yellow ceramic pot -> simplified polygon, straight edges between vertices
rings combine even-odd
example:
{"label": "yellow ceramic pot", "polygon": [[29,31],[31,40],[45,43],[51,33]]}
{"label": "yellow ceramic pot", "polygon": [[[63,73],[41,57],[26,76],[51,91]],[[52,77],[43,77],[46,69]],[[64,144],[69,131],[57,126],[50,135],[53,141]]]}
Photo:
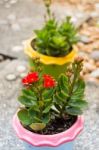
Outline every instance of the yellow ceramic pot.
{"label": "yellow ceramic pot", "polygon": [[[67,63],[68,63],[72,62],[77,54],[77,50],[78,51],[76,46],[73,46],[73,50],[67,55],[62,57],[58,57],[48,56],[40,53],[34,50],[32,46],[31,47],[31,42],[32,42],[34,38],[27,40],[25,44],[25,50],[24,48],[25,53],[29,56],[31,63],[32,64],[33,63],[32,60],[37,57],[38,59],[39,57],[40,61],[43,65],[44,66],[43,73],[46,73],[52,75],[56,78],[62,73],[64,73],[66,70]],[[30,66],[32,67],[32,65]]]}

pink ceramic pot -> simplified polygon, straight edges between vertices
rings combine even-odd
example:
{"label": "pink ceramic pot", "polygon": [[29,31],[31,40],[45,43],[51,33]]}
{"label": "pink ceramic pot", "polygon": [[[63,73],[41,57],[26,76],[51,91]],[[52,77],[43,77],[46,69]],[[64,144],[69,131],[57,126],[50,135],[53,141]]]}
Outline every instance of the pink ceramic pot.
{"label": "pink ceramic pot", "polygon": [[73,148],[73,142],[76,137],[81,131],[83,128],[84,124],[84,120],[83,116],[78,116],[77,120],[73,125],[72,127],[65,131],[58,134],[50,135],[42,135],[33,133],[25,129],[21,124],[17,116],[17,114],[16,114],[13,119],[13,126],[15,131],[18,136],[18,137],[24,141],[25,141],[25,144],[27,148],[27,150],[72,150]]}

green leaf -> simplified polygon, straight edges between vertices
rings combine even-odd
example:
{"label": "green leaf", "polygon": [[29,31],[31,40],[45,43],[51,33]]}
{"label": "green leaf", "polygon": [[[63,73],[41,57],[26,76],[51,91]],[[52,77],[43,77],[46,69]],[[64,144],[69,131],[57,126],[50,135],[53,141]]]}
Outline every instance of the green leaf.
{"label": "green leaf", "polygon": [[31,108],[30,109],[36,112],[40,112],[40,110],[38,104],[37,105],[31,106]]}
{"label": "green leaf", "polygon": [[82,109],[87,106],[88,103],[86,101],[82,100],[78,100],[76,101],[72,101],[68,103],[69,106],[76,107],[80,107],[78,108]]}
{"label": "green leaf", "polygon": [[82,110],[78,107],[71,107],[67,106],[66,109],[66,113],[70,114],[71,115],[81,115],[82,114]]}
{"label": "green leaf", "polygon": [[21,101],[21,104],[26,105],[24,106],[30,107],[34,105],[36,105],[36,101],[33,101],[33,99],[31,99],[25,96],[20,96],[18,99],[20,103]]}
{"label": "green leaf", "polygon": [[76,84],[76,86],[74,92],[76,92],[80,90],[84,90],[85,88],[85,83],[83,79],[79,79]]}
{"label": "green leaf", "polygon": [[51,88],[53,89],[49,89],[45,91],[44,91],[43,95],[44,99],[49,99],[49,97],[52,97],[55,90],[56,89]]}
{"label": "green leaf", "polygon": [[32,118],[37,117],[39,110],[36,110],[35,112],[35,106],[33,107],[28,110],[29,114],[31,117]]}
{"label": "green leaf", "polygon": [[48,106],[43,110],[43,113],[48,113],[50,110],[52,106],[52,104]]}
{"label": "green leaf", "polygon": [[22,95],[28,96],[34,98],[32,99],[36,100],[36,97],[33,91],[29,89],[23,89],[22,91]]}
{"label": "green leaf", "polygon": [[69,95],[65,92],[62,90],[61,89],[59,96],[60,94],[60,98],[61,97],[64,99],[66,99]]}
{"label": "green leaf", "polygon": [[68,77],[67,77],[63,74],[61,74],[59,78],[59,81],[58,81],[60,89],[64,91],[66,93],[68,93],[68,89],[69,91],[68,87],[69,89]]}
{"label": "green leaf", "polygon": [[44,124],[48,124],[50,120],[50,114],[48,113],[46,114],[44,114],[42,120],[42,121]]}
{"label": "green leaf", "polygon": [[18,117],[22,124],[26,126],[32,123],[32,120],[28,113],[29,112],[25,109],[23,109],[18,112]]}
{"label": "green leaf", "polygon": [[60,101],[61,102],[65,102],[65,99],[61,97],[60,93],[56,93],[55,98],[55,100],[59,102]]}
{"label": "green leaf", "polygon": [[38,123],[42,123],[42,121],[39,117],[39,115],[34,117],[34,121],[35,123],[38,122]]}
{"label": "green leaf", "polygon": [[30,125],[30,129],[31,128],[35,131],[39,131],[44,129],[46,126],[46,124],[42,123],[33,123]]}

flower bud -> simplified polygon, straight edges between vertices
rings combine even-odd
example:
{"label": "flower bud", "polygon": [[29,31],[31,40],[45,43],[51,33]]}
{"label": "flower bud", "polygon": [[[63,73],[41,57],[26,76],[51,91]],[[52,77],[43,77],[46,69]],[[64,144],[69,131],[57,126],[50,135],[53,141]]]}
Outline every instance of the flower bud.
{"label": "flower bud", "polygon": [[71,77],[72,76],[72,72],[68,71],[66,72],[66,76]]}
{"label": "flower bud", "polygon": [[84,58],[80,56],[79,56],[75,58],[75,62],[78,63],[79,63],[83,62]]}
{"label": "flower bud", "polygon": [[45,5],[48,7],[51,5],[51,0],[44,0]]}

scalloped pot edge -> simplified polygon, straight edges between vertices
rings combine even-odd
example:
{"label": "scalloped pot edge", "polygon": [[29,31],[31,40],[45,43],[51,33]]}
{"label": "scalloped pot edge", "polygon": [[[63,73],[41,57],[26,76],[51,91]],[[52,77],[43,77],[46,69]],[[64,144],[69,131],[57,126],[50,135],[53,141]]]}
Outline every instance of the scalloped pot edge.
{"label": "scalloped pot edge", "polygon": [[24,141],[32,145],[33,146],[43,146],[56,147],[64,143],[70,142],[74,140],[78,134],[82,131],[84,124],[84,120],[83,116],[78,116],[77,120],[73,125],[72,127],[65,131],[58,134],[50,135],[44,135],[36,134],[25,129],[21,124],[17,116],[17,114],[15,114],[15,116],[13,118],[13,127],[18,137]]}
{"label": "scalloped pot edge", "polygon": [[67,55],[63,57],[56,57],[44,55],[34,50],[31,45],[31,42],[34,38],[31,39],[26,41],[25,44],[24,51],[30,58],[34,58],[39,57],[41,62],[46,65],[51,64],[61,65],[65,64],[69,62],[72,62],[77,54],[78,49],[74,44],[73,49],[68,55]]}

